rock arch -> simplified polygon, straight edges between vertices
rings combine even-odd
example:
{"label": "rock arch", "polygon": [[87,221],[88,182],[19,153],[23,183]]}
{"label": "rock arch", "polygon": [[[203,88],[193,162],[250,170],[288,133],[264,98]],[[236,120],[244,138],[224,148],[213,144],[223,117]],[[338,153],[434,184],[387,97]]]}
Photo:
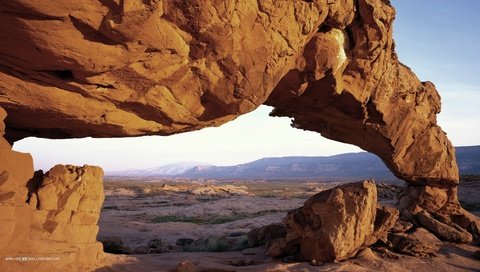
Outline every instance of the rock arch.
{"label": "rock arch", "polygon": [[[461,208],[456,197],[456,189],[459,179],[454,150],[446,135],[436,123],[436,115],[440,110],[440,98],[432,82],[421,82],[408,67],[400,63],[395,53],[391,27],[396,12],[388,1],[374,0],[255,1],[179,0],[94,0],[71,2],[67,5],[56,1],[11,0],[0,3],[0,106],[7,111],[5,137],[10,143],[28,136],[53,138],[96,137],[119,137],[145,135],[167,135],[220,125],[263,104],[275,106],[272,115],[293,117],[293,127],[319,132],[327,138],[357,145],[380,156],[391,170],[410,185],[410,192],[403,198],[402,206],[411,209],[423,209],[452,216],[464,227],[479,226],[478,221]],[[31,163],[25,155],[23,174],[17,183],[18,194],[27,193],[22,187],[33,174]],[[10,146],[4,141],[2,145],[2,159],[11,156]],[[19,200],[10,204],[24,207],[25,203]],[[0,168],[9,173],[8,165],[1,164]]]}

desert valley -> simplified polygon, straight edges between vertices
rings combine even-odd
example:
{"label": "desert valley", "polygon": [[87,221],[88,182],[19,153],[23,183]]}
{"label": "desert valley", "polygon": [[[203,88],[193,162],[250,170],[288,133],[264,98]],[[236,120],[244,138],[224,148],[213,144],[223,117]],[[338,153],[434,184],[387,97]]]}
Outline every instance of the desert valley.
{"label": "desert valley", "polygon": [[351,271],[480,271],[480,129],[478,125],[480,92],[478,48],[479,5],[475,1],[339,0],[107,0],[61,1],[9,0],[0,2],[0,272],[120,272]]}
{"label": "desert valley", "polygon": [[[418,248],[407,248],[401,253],[379,242],[370,249],[357,253],[360,257],[340,262],[314,266],[286,258],[274,259],[269,256],[264,243],[283,236],[287,233],[281,226],[287,212],[302,206],[307,198],[321,191],[332,188],[346,182],[297,181],[293,180],[205,180],[138,178],[107,177],[104,184],[106,197],[99,222],[100,230],[98,238],[104,245],[104,250],[115,255],[107,255],[107,262],[116,264],[111,267],[106,267],[98,271],[177,271],[234,271],[426,271],[476,271],[480,267],[479,244],[455,244],[436,241],[438,249],[428,248],[430,244],[414,245]],[[459,188],[460,202],[474,214],[480,217],[480,176],[465,176]],[[377,183],[378,199],[380,204],[392,207],[396,206],[404,188],[398,183]],[[259,235],[256,230],[271,226],[265,233]],[[419,226],[411,226],[410,233]],[[430,243],[430,240],[419,240],[423,243]]]}

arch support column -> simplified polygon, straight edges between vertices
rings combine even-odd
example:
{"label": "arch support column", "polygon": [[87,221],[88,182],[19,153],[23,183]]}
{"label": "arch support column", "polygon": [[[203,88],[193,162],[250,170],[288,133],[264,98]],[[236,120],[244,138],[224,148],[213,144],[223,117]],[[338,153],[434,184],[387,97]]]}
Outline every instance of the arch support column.
{"label": "arch support column", "polygon": [[323,136],[333,140],[356,145],[379,156],[397,177],[406,181],[408,185],[408,192],[402,200],[402,207],[406,209],[424,209],[431,212],[453,215],[462,215],[467,214],[460,206],[457,197],[457,189],[459,177],[454,148],[444,132],[437,124],[436,117],[441,108],[440,96],[432,82],[421,82],[410,69],[399,61],[395,52],[392,34],[392,26],[395,10],[383,1],[369,0],[359,0],[353,21],[348,25],[343,27],[325,22],[303,50],[295,65],[277,85],[265,104],[275,107],[270,115],[292,117],[292,127],[318,132]]}

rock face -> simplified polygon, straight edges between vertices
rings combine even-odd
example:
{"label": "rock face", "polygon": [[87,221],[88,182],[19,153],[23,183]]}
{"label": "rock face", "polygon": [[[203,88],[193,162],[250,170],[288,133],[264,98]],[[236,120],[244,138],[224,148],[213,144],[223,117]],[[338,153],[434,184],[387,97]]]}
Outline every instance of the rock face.
{"label": "rock face", "polygon": [[[98,230],[97,223],[104,198],[102,181],[103,171],[98,167],[88,166],[80,167],[57,165],[44,175],[40,173],[33,174],[33,163],[30,155],[12,151],[10,145],[1,137],[0,167],[0,271],[85,271],[90,266],[101,260],[103,255],[103,249],[102,244],[96,241]],[[0,109],[0,119],[4,118],[5,112]]]}
{"label": "rock face", "polygon": [[23,237],[24,241],[28,239],[32,210],[25,202],[28,192],[26,185],[28,180],[33,177],[33,161],[30,155],[12,151],[10,146],[7,141],[3,138],[4,130],[3,120],[6,116],[6,112],[0,108],[0,218],[1,222],[0,227],[0,270],[6,270],[1,267],[6,264],[5,255],[9,252],[18,252],[26,246],[16,241],[19,237]]}
{"label": "rock face", "polygon": [[390,233],[388,238],[391,243],[391,247],[397,252],[408,255],[415,256],[431,256],[438,252],[441,247],[442,243],[438,238],[427,230],[423,228],[417,228],[411,233]]}
{"label": "rock face", "polygon": [[379,240],[385,241],[387,238],[388,232],[394,227],[396,223],[399,218],[399,212],[396,208],[378,205],[375,218],[373,234],[366,240],[365,245],[369,246],[375,243]]}
{"label": "rock face", "polygon": [[170,134],[222,124],[254,109],[264,102],[296,56],[326,18],[330,9],[325,1],[236,1],[198,0],[190,1],[168,0],[87,1],[63,3],[50,0],[39,5],[36,1],[14,0],[0,3],[0,31],[3,35],[0,44],[0,104],[10,113],[7,121],[9,138],[13,140],[30,135],[57,138],[82,137],[88,136],[103,137],[155,134]]}
{"label": "rock face", "polygon": [[276,239],[283,238],[286,236],[287,231],[283,223],[272,223],[272,224],[251,230],[247,235],[248,241],[249,246],[254,247],[266,244]]}
{"label": "rock face", "polygon": [[[388,1],[377,0],[253,1],[190,1],[168,0],[85,1],[66,4],[53,1],[10,0],[0,4],[0,89],[0,105],[8,111],[6,138],[11,142],[29,136],[56,138],[86,137],[115,137],[154,134],[166,135],[220,125],[254,109],[262,103],[276,107],[271,115],[293,117],[293,127],[319,132],[327,138],[357,145],[378,155],[397,176],[422,189],[426,186],[446,197],[447,201],[420,201],[425,209],[450,207],[446,214],[460,210],[452,189],[458,184],[458,171],[452,146],[445,134],[436,124],[436,115],[440,110],[440,98],[432,83],[419,81],[410,69],[397,60],[392,37],[392,24],[395,12]],[[416,206],[420,202],[413,199],[407,205]]]}
{"label": "rock face", "polygon": [[[420,81],[408,67],[400,63],[394,50],[392,27],[395,11],[387,0],[281,0],[277,1],[159,0],[110,0],[58,1],[10,0],[0,2],[0,107],[8,112],[5,137],[10,143],[28,136],[55,138],[91,137],[115,137],[158,134],[167,135],[220,125],[265,104],[274,106],[273,116],[290,116],[294,128],[316,131],[330,139],[353,144],[378,155],[395,174],[409,183],[409,190],[402,200],[402,208],[416,211],[421,210],[448,216],[452,222],[480,237],[480,221],[463,210],[458,203],[456,187],[459,180],[454,148],[435,121],[441,107],[440,97],[432,83]],[[79,241],[61,236],[69,231],[64,222],[70,213],[83,230],[93,234],[81,246],[70,252],[96,254],[98,247],[93,241],[96,204],[101,205],[100,191],[90,195],[89,186],[94,190],[101,188],[95,185],[79,185],[89,179],[101,181],[100,169],[63,167],[55,168],[44,178],[40,190],[27,192],[25,185],[33,174],[31,156],[11,151],[10,145],[2,138],[0,142],[0,196],[2,228],[0,246],[13,252],[26,252],[25,243],[11,243],[19,237],[41,241],[39,246],[52,243],[61,247]],[[376,211],[357,207],[339,194],[344,189],[338,189],[331,199],[332,203],[351,203],[342,209],[363,211],[362,224],[366,228],[359,237],[333,230],[335,234],[329,243],[334,243],[340,237],[351,237],[344,248],[316,249],[306,242],[309,234],[322,234],[316,219],[307,223],[313,229],[296,237],[304,256],[311,259],[319,257],[317,250],[325,250],[327,258],[345,258],[364,242]],[[271,248],[282,250],[293,241],[288,239]],[[49,240],[30,234],[34,231],[50,233]],[[303,209],[319,212],[310,201]],[[298,224],[292,213],[289,220],[294,227]],[[348,220],[338,214],[337,220]]]}
{"label": "rock face", "polygon": [[[392,24],[395,12],[385,1],[359,0],[357,10],[351,10],[355,17],[344,30],[334,26],[324,26],[306,46],[295,62],[296,64],[278,84],[265,104],[276,107],[271,115],[292,117],[294,127],[318,132],[330,139],[353,144],[378,155],[396,175],[415,186],[452,187],[458,183],[458,172],[452,147],[445,134],[436,124],[436,115],[440,110],[440,98],[433,84],[429,82],[420,82],[410,69],[399,62],[395,53],[392,37]],[[448,191],[442,189],[447,196]]]}
{"label": "rock face", "polygon": [[275,257],[292,253],[296,247],[303,260],[327,261],[340,260],[353,256],[373,234],[376,211],[377,193],[373,180],[339,186],[319,193],[309,198],[301,208],[289,212],[286,219],[287,235],[284,239],[276,241],[268,252]]}

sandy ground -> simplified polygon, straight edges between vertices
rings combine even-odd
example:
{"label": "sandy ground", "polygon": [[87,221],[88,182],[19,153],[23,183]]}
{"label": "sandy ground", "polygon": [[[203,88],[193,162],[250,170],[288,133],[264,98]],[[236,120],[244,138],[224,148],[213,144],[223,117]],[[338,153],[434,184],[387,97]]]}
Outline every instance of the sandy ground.
{"label": "sandy ground", "polygon": [[[203,271],[210,271],[214,268],[218,271],[313,271],[403,271],[430,272],[473,271],[480,271],[480,261],[472,256],[473,252],[480,249],[478,246],[469,245],[445,244],[437,257],[420,258],[407,256],[402,256],[397,259],[386,258],[377,253],[373,257],[352,259],[341,262],[324,264],[320,266],[312,266],[307,263],[284,263],[279,260],[273,260],[260,250],[256,255],[246,255],[241,252],[233,252],[211,253],[206,252],[198,253],[175,253],[132,255],[116,255],[108,254],[104,266],[97,269],[98,272],[157,271],[173,271],[180,262],[187,261],[191,262]],[[240,266],[231,265],[243,262],[251,265]]]}
{"label": "sandy ground", "polygon": [[[252,229],[260,227],[275,222],[281,222],[288,211],[301,206],[308,195],[333,186],[326,184],[317,184],[305,183],[296,185],[296,195],[291,195],[294,188],[286,190],[284,185],[278,184],[278,189],[269,190],[257,184],[250,186],[251,190],[243,185],[219,184],[204,186],[193,183],[172,183],[168,184],[152,182],[146,185],[142,184],[125,188],[123,183],[110,186],[106,185],[106,197],[99,224],[100,228],[99,239],[120,238],[125,245],[132,249],[142,246],[146,246],[150,239],[161,239],[171,245],[175,245],[177,240],[181,238],[199,239],[214,236],[219,237],[224,236],[245,234]],[[195,221],[201,220],[207,221],[198,225]],[[278,197],[272,197],[272,190]],[[222,190],[226,185],[228,190]],[[208,222],[214,220],[214,225]]]}
{"label": "sandy ground", "polygon": [[[107,182],[105,184],[107,196],[99,223],[100,227],[99,240],[114,238],[120,239],[130,249],[145,247],[151,239],[160,239],[171,246],[169,252],[158,254],[115,255],[107,253],[105,262],[98,267],[96,271],[173,271],[178,264],[187,260],[203,271],[429,271],[480,271],[480,260],[473,257],[474,252],[480,249],[479,245],[461,244],[445,244],[437,257],[421,258],[400,255],[397,259],[385,256],[378,252],[371,256],[315,266],[305,263],[285,263],[280,260],[273,260],[260,248],[228,252],[182,252],[181,248],[175,246],[177,239],[188,238],[195,240],[210,237],[244,236],[251,229],[282,220],[287,211],[301,206],[308,196],[336,185],[314,182],[280,182],[274,183],[262,181],[252,182],[213,182],[170,182],[160,181],[147,183],[143,182]],[[466,189],[459,189],[460,200],[475,208],[480,201],[478,197],[479,187],[474,183],[468,183]],[[394,196],[379,199],[382,203],[395,204]]]}

